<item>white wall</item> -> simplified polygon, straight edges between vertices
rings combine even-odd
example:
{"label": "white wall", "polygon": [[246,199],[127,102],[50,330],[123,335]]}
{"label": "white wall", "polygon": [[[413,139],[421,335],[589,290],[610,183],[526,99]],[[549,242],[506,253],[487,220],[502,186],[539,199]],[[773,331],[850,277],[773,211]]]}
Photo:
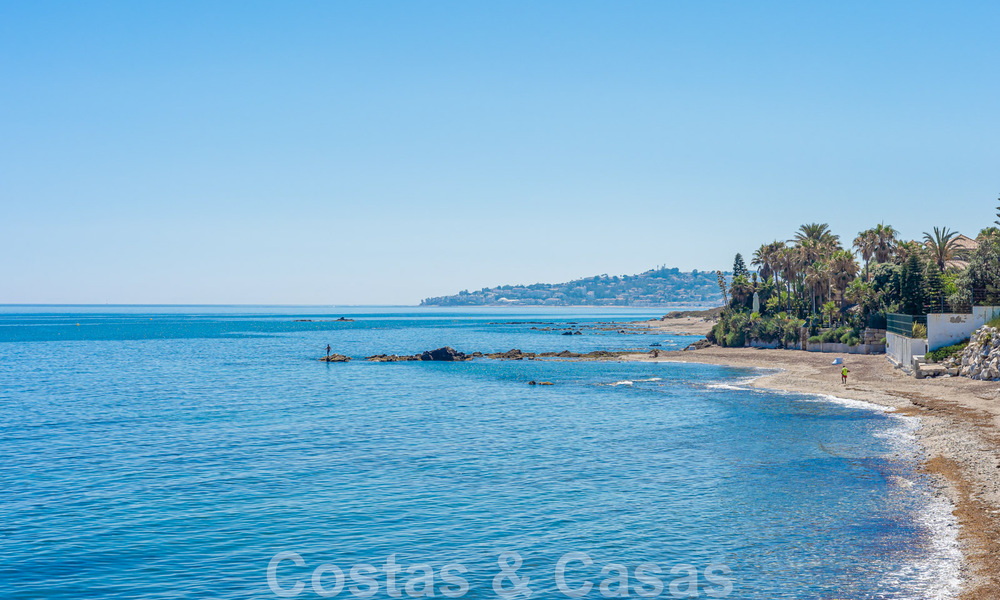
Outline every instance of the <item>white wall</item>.
{"label": "white wall", "polygon": [[979,327],[974,324],[973,314],[938,313],[938,314],[927,314],[927,335],[928,349],[933,350],[956,343],[969,338],[973,331]]}
{"label": "white wall", "polygon": [[928,350],[934,350],[946,346],[954,344],[969,338],[973,332],[981,327],[994,316],[1000,315],[1000,307],[985,306],[987,307],[973,307],[973,314],[956,314],[952,313],[932,314],[927,314],[927,334]]}
{"label": "white wall", "polygon": [[910,338],[893,333],[887,332],[886,336],[887,340],[886,351],[886,357],[909,373],[911,369],[912,356],[916,355],[922,355],[926,353],[927,349],[927,340],[919,338]]}
{"label": "white wall", "polygon": [[1000,307],[996,306],[980,306],[978,307],[973,307],[973,319],[976,324],[976,329],[983,326],[988,321],[997,316],[1000,316]]}

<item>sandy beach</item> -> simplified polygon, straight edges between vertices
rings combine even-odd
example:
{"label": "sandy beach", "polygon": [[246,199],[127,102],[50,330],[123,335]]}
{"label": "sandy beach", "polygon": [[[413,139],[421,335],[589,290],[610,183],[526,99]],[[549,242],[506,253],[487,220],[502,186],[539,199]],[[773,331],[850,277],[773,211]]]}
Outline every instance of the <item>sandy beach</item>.
{"label": "sandy beach", "polygon": [[629,322],[629,326],[652,333],[656,333],[705,336],[716,322],[707,318],[694,316],[683,316],[675,318],[654,319],[642,321]]}
{"label": "sandy beach", "polygon": [[[840,384],[840,366],[831,365],[834,355],[785,350],[738,349],[711,347],[694,351],[660,352],[656,359],[646,354],[627,355],[623,360],[650,361],[682,361],[779,370],[755,380],[751,385],[759,388],[830,395],[875,403],[900,414],[919,417],[922,423],[916,435],[927,452],[924,467],[940,485],[940,490],[953,502],[961,530],[959,538],[965,558],[962,569],[964,581],[962,600],[1000,600],[1000,385],[996,382],[977,381],[965,378],[943,378],[918,380],[892,368],[883,355],[848,355],[843,357],[850,371],[848,385]],[[671,320],[649,322],[661,324],[665,330],[676,331]]]}

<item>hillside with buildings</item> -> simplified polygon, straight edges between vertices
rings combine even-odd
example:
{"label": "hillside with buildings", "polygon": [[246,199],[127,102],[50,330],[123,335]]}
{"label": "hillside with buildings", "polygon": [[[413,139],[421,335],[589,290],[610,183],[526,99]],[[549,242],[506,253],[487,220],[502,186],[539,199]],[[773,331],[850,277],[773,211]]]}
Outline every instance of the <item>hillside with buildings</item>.
{"label": "hillside with buildings", "polygon": [[718,305],[723,302],[716,273],[712,271],[700,271],[682,272],[676,268],[659,267],[636,275],[612,276],[602,275],[555,284],[540,283],[529,285],[506,285],[473,291],[463,291],[455,295],[427,298],[421,302],[421,306],[533,305],[572,306],[582,305],[593,306],[653,306],[682,304],[687,305]]}

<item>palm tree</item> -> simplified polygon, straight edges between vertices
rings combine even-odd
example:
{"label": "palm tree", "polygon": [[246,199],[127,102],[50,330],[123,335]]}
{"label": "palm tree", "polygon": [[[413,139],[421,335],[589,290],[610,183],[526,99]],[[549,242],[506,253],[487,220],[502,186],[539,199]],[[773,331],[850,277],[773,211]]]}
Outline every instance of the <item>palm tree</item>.
{"label": "palm tree", "polygon": [[733,278],[730,288],[733,306],[738,310],[745,306],[753,294],[754,290],[750,282],[746,277],[741,275]]}
{"label": "palm tree", "polygon": [[751,264],[759,268],[761,279],[765,281],[777,273],[777,266],[778,252],[786,245],[782,242],[775,241],[770,243],[761,245],[754,253],[752,259]]}
{"label": "palm tree", "polygon": [[959,250],[956,239],[959,234],[957,231],[950,231],[947,227],[939,228],[935,226],[933,229],[933,235],[924,231],[924,239],[933,259],[942,271],[946,268],[946,263],[959,255]]}
{"label": "palm tree", "polygon": [[841,250],[836,252],[832,255],[830,265],[831,277],[835,288],[840,291],[841,301],[841,311],[844,307],[844,294],[850,282],[855,279],[858,271],[858,266],[852,253],[846,250]]}
{"label": "palm tree", "polygon": [[864,261],[865,280],[869,280],[869,261],[874,254],[878,240],[877,235],[874,229],[869,229],[859,233],[853,242],[853,246],[857,252],[861,255]]}
{"label": "palm tree", "polygon": [[800,268],[804,268],[809,265],[822,259],[828,254],[830,249],[826,244],[819,240],[808,238],[801,241],[796,245],[799,250]]}
{"label": "palm tree", "polygon": [[918,258],[926,252],[926,247],[915,241],[899,241],[895,247],[895,262],[900,265],[906,264],[910,256],[917,256]]}
{"label": "palm tree", "polygon": [[790,306],[791,290],[790,285],[792,278],[797,274],[797,252],[794,248],[783,247],[777,252],[776,261],[777,268],[785,282],[786,294],[786,311],[791,313]]}
{"label": "palm tree", "polygon": [[888,261],[895,251],[897,232],[892,226],[888,226],[880,223],[873,230],[875,237],[875,245],[873,251],[873,256],[877,262],[883,263]]}
{"label": "palm tree", "polygon": [[807,240],[814,240],[821,243],[835,245],[839,243],[839,236],[832,234],[828,224],[812,223],[801,225],[799,229],[796,233],[792,241],[798,243]]}
{"label": "palm tree", "polygon": [[828,281],[826,269],[824,264],[820,262],[816,262],[809,265],[805,271],[805,283],[810,292],[812,307],[812,314],[814,318],[816,314],[816,299],[817,293],[821,288],[822,284]]}

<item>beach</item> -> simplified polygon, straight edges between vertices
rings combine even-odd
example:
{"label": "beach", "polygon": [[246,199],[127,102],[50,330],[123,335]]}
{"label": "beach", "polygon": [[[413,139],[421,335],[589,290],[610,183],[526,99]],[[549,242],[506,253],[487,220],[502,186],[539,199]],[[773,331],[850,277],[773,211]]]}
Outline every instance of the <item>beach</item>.
{"label": "beach", "polygon": [[[831,365],[834,355],[790,350],[771,350],[747,348],[722,348],[713,346],[702,350],[662,352],[655,359],[647,354],[627,355],[623,360],[658,362],[690,362],[767,369],[771,371],[749,383],[754,388],[825,395],[874,403],[901,415],[919,417],[920,425],[916,435],[926,452],[924,469],[933,476],[955,507],[955,513],[961,528],[959,538],[964,556],[962,600],[991,600],[1000,598],[1000,387],[997,383],[955,377],[918,380],[893,368],[883,355],[848,355],[843,357],[850,372],[847,386],[840,382],[840,366]],[[670,322],[652,321],[664,327],[670,329]]]}

